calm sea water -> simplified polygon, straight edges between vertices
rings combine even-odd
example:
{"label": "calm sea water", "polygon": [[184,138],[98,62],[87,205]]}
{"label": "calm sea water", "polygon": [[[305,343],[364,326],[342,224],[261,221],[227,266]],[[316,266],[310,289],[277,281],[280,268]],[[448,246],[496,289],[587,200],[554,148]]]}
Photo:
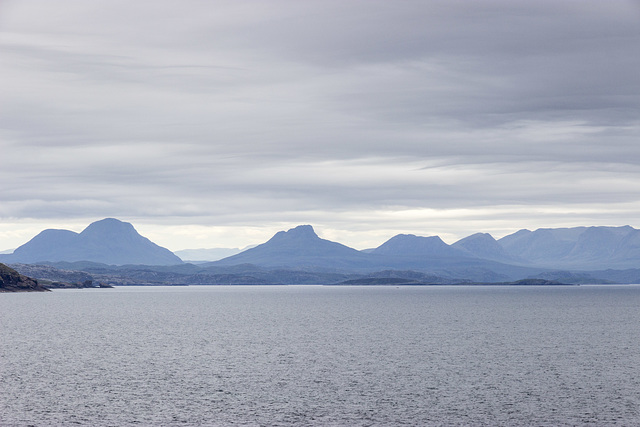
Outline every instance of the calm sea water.
{"label": "calm sea water", "polygon": [[520,287],[282,287],[138,287],[97,290],[62,290],[49,293],[0,294],[0,426],[90,425],[94,426],[243,425],[640,425],[640,286]]}

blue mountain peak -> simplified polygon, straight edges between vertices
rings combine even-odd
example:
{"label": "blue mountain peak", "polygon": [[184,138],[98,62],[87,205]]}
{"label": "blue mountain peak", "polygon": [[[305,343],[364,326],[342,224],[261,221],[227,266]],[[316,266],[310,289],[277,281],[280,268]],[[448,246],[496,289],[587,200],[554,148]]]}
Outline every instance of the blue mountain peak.
{"label": "blue mountain peak", "polygon": [[272,237],[271,241],[286,240],[299,240],[312,239],[314,240],[319,238],[311,225],[301,225],[286,231],[281,231],[277,233]]}

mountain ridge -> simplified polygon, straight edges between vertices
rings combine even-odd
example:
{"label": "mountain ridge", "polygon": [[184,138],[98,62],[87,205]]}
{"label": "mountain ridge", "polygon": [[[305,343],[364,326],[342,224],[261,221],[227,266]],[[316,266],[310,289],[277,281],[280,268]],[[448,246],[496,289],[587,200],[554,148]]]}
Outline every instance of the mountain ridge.
{"label": "mountain ridge", "polygon": [[630,226],[626,225],[618,227],[599,226],[564,228],[541,228],[534,231],[521,230],[497,241],[506,251],[528,265],[550,268],[565,268],[595,270],[610,268],[635,268],[640,267],[640,231]]}
{"label": "mountain ridge", "polygon": [[510,255],[489,233],[476,233],[459,240],[451,245],[451,246],[471,255],[480,258],[503,262],[516,262],[520,261],[517,257]]}

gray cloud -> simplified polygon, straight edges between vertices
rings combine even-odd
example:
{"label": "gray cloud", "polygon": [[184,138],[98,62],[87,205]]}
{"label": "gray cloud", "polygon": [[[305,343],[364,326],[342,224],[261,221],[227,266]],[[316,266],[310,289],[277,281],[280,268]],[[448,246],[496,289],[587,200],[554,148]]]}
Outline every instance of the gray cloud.
{"label": "gray cloud", "polygon": [[[637,223],[639,203],[640,60],[640,8],[637,2],[468,1],[398,2],[375,1],[173,2],[65,2],[11,1],[0,4],[0,146],[2,153],[0,215],[6,227],[29,220],[59,223],[75,218],[78,222],[113,216],[139,221],[175,249],[189,245],[152,227],[192,225],[225,228],[225,240],[242,227],[265,226],[265,234],[288,224],[310,222],[324,226],[327,235],[348,236],[354,245],[371,243],[368,238],[345,231],[371,229],[377,238],[393,232],[438,233],[461,237],[475,231],[506,232],[518,226]],[[12,247],[23,236],[1,231],[0,246]],[[210,246],[241,246],[255,241],[211,242]]]}

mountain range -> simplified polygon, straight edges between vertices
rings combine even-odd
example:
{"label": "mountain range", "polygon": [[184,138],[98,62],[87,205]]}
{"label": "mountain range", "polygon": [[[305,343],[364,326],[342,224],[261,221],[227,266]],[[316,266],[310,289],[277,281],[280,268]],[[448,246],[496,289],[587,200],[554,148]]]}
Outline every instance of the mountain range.
{"label": "mountain range", "polygon": [[522,230],[504,237],[498,241],[503,249],[509,254],[521,262],[542,267],[551,268],[583,269],[592,270],[603,268],[617,269],[622,268],[640,268],[640,231],[629,226],[621,227],[584,227],[549,229],[539,229],[534,231]]}
{"label": "mountain range", "polygon": [[[629,226],[617,227],[584,227],[529,230],[522,230],[497,240],[487,233],[476,233],[449,245],[436,236],[397,235],[372,250],[359,251],[339,243],[319,238],[311,225],[303,225],[277,233],[267,242],[219,260],[198,265],[186,264],[177,256],[140,235],[131,224],[110,218],[92,223],[81,233],[64,230],[45,230],[10,254],[0,254],[0,262],[18,264],[47,264],[70,270],[93,271],[96,275],[115,270],[106,266],[135,266],[117,269],[120,275],[129,275],[127,280],[135,276],[142,283],[152,277],[165,277],[159,283],[173,282],[248,283],[326,283],[331,280],[357,280],[377,274],[390,280],[419,276],[431,282],[502,282],[529,278],[570,279],[576,281],[604,281],[603,276],[633,278],[640,269],[640,231]],[[608,269],[613,270],[606,274],[601,272]],[[589,273],[598,271],[599,277]]]}

